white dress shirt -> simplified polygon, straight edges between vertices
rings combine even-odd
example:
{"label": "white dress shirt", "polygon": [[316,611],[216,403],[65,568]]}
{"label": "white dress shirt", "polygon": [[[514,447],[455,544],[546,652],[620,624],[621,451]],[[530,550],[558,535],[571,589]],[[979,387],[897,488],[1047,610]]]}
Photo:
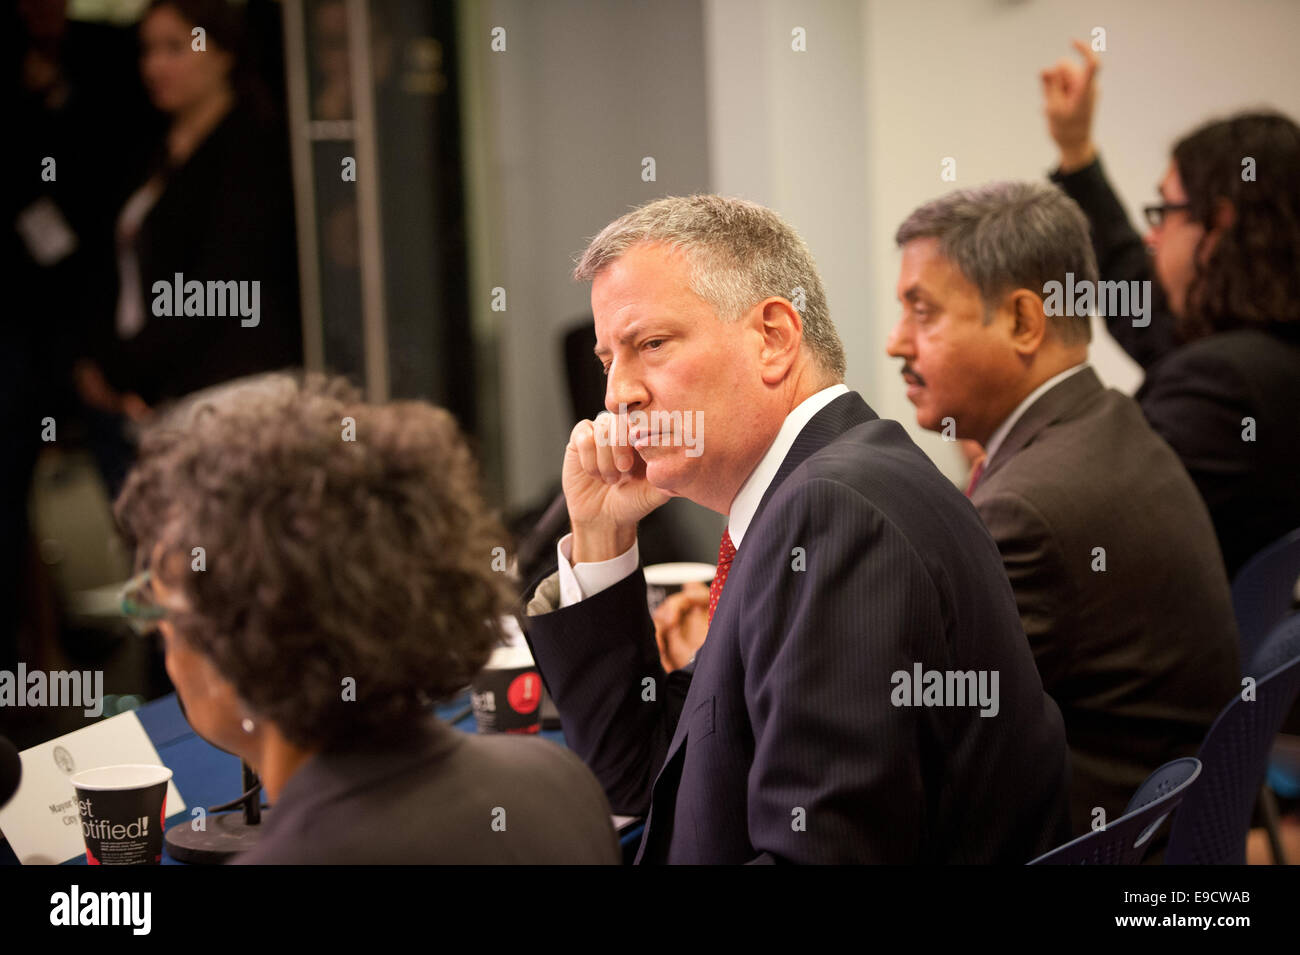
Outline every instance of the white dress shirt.
{"label": "white dress shirt", "polygon": [[[849,391],[846,385],[840,383],[822,390],[807,398],[788,414],[771,445],[737,492],[729,510],[728,529],[734,546],[738,549],[763,497],[798,435],[809,421],[830,402]],[[636,542],[624,553],[614,558],[599,562],[570,563],[572,533],[561,538],[557,545],[561,607],[571,606],[617,583],[635,571],[639,563],[639,549]]]}
{"label": "white dress shirt", "polygon": [[1056,375],[1044,382],[1024,399],[998,427],[988,441],[985,447],[986,456],[985,461],[992,462],[995,454],[1015,424],[1032,405],[1047,392],[1058,384],[1075,374],[1089,367],[1089,363],[1085,361]]}

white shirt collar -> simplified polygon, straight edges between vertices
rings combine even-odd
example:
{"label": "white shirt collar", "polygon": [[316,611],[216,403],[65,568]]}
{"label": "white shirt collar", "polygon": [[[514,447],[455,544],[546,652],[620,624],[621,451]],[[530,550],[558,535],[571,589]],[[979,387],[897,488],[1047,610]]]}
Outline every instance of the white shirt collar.
{"label": "white shirt collar", "polygon": [[988,441],[985,448],[987,462],[992,462],[995,454],[1015,424],[1032,405],[1048,391],[1066,379],[1090,366],[1088,362],[1084,361],[1056,375],[1044,382],[1024,399],[998,427]]}
{"label": "white shirt collar", "polygon": [[822,390],[807,398],[788,414],[770,447],[738,491],[730,507],[727,529],[734,546],[738,549],[763,497],[798,435],[809,421],[834,399],[849,392],[847,385],[840,383]]}

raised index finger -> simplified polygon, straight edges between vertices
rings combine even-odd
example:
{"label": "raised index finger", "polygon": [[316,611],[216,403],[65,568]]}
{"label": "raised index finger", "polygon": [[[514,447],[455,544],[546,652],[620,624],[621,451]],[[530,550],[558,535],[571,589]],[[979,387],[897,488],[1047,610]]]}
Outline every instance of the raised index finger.
{"label": "raised index finger", "polygon": [[1078,39],[1073,39],[1072,44],[1075,49],[1083,58],[1085,62],[1085,70],[1084,81],[1085,85],[1090,82],[1100,68],[1100,58],[1090,45]]}

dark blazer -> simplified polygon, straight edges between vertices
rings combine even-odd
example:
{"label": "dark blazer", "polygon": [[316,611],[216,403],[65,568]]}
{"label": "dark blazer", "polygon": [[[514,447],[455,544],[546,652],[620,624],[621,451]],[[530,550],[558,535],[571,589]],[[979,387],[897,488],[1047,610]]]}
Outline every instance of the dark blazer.
{"label": "dark blazer", "polygon": [[[301,362],[301,329],[292,190],[284,131],[260,122],[245,107],[235,106],[182,165],[165,173],[165,189],[142,223],[136,242],[146,323],[140,333],[123,342],[110,335],[100,341],[106,373],[119,390],[136,391],[149,403],[176,397],[247,374],[295,365]],[[173,282],[177,272],[187,281],[259,281],[260,315],[257,326],[243,327],[239,317],[158,317],[152,314],[155,281]],[[110,307],[103,324],[111,330],[114,311]]]}
{"label": "dark blazer", "polygon": [[235,859],[240,864],[460,864],[501,863],[616,864],[622,860],[606,801],[593,776],[573,754],[543,739],[516,736],[464,734],[431,717],[397,736],[315,755],[288,780],[275,804],[265,816],[258,846]]}
{"label": "dark blazer", "polygon": [[[1182,345],[1172,316],[1159,297],[1149,327],[1135,329],[1128,317],[1107,318],[1110,334],[1145,370],[1146,378],[1136,397],[1152,427],[1178,454],[1208,506],[1229,575],[1233,576],[1252,555],[1300,525],[1300,429],[1295,416],[1300,404],[1300,330],[1290,336],[1277,329],[1225,331]],[[1154,280],[1152,268],[1144,246],[1097,162],[1074,173],[1051,177],[1080,204],[1089,221],[1102,280]],[[1254,420],[1254,440],[1246,440],[1246,417]]]}
{"label": "dark blazer", "polygon": [[[1060,711],[1043,692],[996,548],[972,507],[894,422],[879,419],[857,393],[837,397],[803,428],[768,488],[736,554],[706,639],[692,667],[665,679],[656,648],[641,571],[573,606],[528,617],[529,640],[562,718],[567,741],[600,779],[616,813],[649,814],[638,861],[683,863],[808,862],[1025,862],[1067,835],[1067,759]],[[910,676],[916,666],[935,671],[996,671],[999,676],[999,712],[984,718],[978,706],[898,706],[893,703],[895,672]],[[553,601],[553,577],[528,608],[532,614]]]}
{"label": "dark blazer", "polygon": [[1204,503],[1175,454],[1150,428],[1133,399],[1103,387],[1092,369],[1084,369],[1050,389],[1023,413],[989,461],[971,497],[1001,553],[1045,689],[1060,706],[1072,757],[1071,814],[1075,836],[1089,831],[1094,807],[1103,807],[1107,820],[1116,820],[1146,775],[1170,759],[1195,755],[1214,718],[1239,688],[1237,638],[1226,574]]}

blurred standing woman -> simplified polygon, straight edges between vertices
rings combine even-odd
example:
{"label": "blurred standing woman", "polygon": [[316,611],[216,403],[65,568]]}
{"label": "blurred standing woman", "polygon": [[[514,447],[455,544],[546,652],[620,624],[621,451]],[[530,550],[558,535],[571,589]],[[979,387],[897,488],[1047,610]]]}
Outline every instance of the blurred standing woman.
{"label": "blurred standing woman", "polygon": [[[157,403],[240,376],[300,362],[300,328],[291,184],[283,127],[270,122],[264,97],[240,60],[242,22],[238,13],[221,0],[153,0],[140,24],[141,74],[151,102],[168,118],[168,130],[146,176],[122,207],[116,226],[117,297],[75,370],[82,400],[120,426],[124,417],[143,421]],[[104,468],[111,488],[117,487],[129,461],[120,442]],[[202,294],[190,298],[191,282],[202,283]]]}

